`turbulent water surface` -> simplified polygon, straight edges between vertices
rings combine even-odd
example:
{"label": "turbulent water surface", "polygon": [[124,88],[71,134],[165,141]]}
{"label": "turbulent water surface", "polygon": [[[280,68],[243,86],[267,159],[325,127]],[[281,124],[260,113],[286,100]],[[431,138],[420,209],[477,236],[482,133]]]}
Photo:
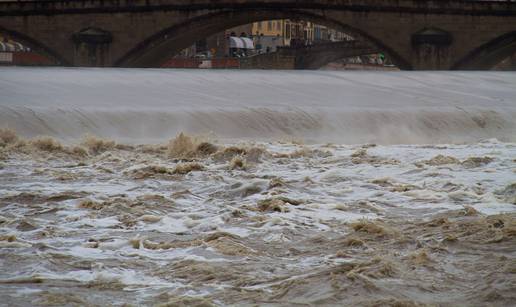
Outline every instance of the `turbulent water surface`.
{"label": "turbulent water surface", "polygon": [[516,301],[516,73],[400,72],[389,73],[141,70],[89,69],[4,69],[0,70],[0,298],[1,306],[108,306],[213,306],[240,305],[418,306],[423,305],[508,306]]}

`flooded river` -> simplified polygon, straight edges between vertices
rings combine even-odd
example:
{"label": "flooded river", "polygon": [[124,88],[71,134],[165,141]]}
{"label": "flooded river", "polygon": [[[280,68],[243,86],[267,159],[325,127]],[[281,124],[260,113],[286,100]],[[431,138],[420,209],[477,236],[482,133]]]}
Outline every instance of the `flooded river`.
{"label": "flooded river", "polygon": [[509,306],[516,300],[516,73],[478,72],[446,72],[222,71],[109,69],[47,69],[1,68],[0,73],[0,291],[0,306],[424,306]]}

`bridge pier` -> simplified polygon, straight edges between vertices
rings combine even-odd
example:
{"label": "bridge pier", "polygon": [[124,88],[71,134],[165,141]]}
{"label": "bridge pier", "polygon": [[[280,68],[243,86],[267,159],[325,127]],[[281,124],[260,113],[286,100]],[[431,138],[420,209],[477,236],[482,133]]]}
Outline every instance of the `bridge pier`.
{"label": "bridge pier", "polygon": [[453,42],[451,34],[443,30],[432,28],[426,28],[413,34],[411,38],[412,52],[412,65],[414,70],[449,70],[451,65],[450,46]]}
{"label": "bridge pier", "polygon": [[112,34],[106,31],[96,28],[87,28],[85,29],[73,34],[72,38],[74,43],[74,55],[73,64],[74,66],[93,67],[100,67],[111,66],[110,52],[110,45],[112,41]]}

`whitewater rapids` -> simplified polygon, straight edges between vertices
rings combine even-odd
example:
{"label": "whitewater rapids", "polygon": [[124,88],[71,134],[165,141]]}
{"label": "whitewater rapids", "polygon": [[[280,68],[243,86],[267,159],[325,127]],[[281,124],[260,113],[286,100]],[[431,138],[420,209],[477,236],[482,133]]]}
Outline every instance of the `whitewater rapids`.
{"label": "whitewater rapids", "polygon": [[481,72],[310,72],[28,68],[1,68],[0,77],[0,306],[436,306],[509,306],[516,300],[516,73]]}

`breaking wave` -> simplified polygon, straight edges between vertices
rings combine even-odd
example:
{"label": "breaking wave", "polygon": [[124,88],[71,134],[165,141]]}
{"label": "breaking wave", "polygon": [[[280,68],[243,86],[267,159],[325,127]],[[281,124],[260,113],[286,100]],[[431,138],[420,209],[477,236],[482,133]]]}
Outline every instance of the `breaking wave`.
{"label": "breaking wave", "polygon": [[192,111],[152,110],[126,110],[114,111],[71,109],[32,109],[2,108],[0,121],[25,136],[50,135],[66,140],[79,138],[86,133],[112,138],[140,142],[157,141],[164,140],[182,131],[195,134],[213,133],[221,138],[256,138],[263,139],[287,137],[303,138],[307,141],[321,142],[360,143],[373,142],[383,144],[416,143],[442,143],[473,142],[488,138],[497,138],[502,141],[516,142],[516,113],[512,113],[481,110],[466,112],[459,110],[427,110],[405,111],[359,110],[340,110],[333,112],[318,109],[276,110],[268,108],[237,110]]}

